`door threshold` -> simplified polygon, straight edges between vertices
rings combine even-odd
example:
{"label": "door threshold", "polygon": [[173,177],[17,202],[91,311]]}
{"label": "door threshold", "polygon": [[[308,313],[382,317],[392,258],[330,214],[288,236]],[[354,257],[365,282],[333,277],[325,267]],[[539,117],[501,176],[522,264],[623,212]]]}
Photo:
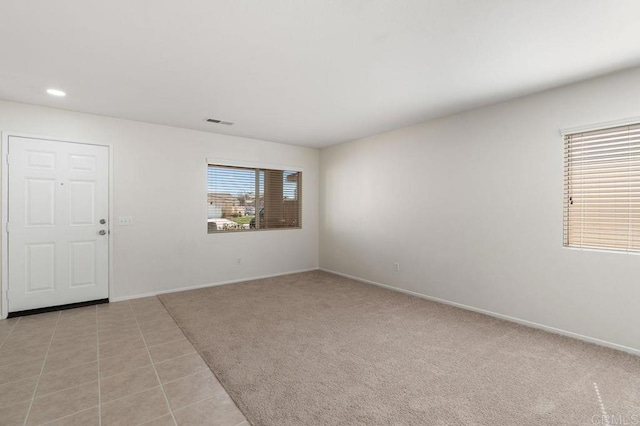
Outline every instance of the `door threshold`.
{"label": "door threshold", "polygon": [[109,303],[108,297],[103,299],[74,303],[62,305],[47,307],[18,311],[8,313],[8,318],[18,317],[38,314],[56,311],[66,310],[71,309],[95,305]]}

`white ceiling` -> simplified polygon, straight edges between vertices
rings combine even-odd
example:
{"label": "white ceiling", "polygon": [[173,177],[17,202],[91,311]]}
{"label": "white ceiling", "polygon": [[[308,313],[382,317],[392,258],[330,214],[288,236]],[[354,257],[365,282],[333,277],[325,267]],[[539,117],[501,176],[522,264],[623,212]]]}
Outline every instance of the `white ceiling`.
{"label": "white ceiling", "polygon": [[[0,0],[0,99],[313,147],[331,145],[640,64],[640,1],[628,0],[194,0]],[[44,92],[50,86],[67,91],[67,98],[53,98]],[[230,127],[204,123],[206,116],[236,122]]]}

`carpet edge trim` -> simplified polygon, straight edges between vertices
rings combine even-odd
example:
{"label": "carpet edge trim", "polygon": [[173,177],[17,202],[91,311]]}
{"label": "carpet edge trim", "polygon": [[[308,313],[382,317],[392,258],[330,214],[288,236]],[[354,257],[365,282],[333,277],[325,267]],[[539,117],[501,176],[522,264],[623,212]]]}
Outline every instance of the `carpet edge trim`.
{"label": "carpet edge trim", "polygon": [[[225,391],[236,407],[243,415],[245,417],[245,421],[251,425],[249,422],[247,412],[250,410],[243,410],[240,406],[240,402],[233,398],[230,391],[215,371],[207,362],[204,357],[203,353],[189,335],[183,328],[162,299],[162,297],[158,297],[158,299],[171,318],[172,318],[184,336],[190,343],[207,367],[207,368],[212,374]],[[162,294],[168,294],[167,292]],[[157,296],[161,296],[161,294]]]}

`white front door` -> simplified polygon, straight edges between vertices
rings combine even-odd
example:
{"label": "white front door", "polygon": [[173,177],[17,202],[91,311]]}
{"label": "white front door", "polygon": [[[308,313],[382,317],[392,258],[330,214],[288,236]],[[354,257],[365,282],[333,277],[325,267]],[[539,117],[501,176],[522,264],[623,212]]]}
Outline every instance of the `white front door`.
{"label": "white front door", "polygon": [[8,148],[8,311],[12,312],[108,298],[108,211],[108,147],[30,138],[9,136]]}

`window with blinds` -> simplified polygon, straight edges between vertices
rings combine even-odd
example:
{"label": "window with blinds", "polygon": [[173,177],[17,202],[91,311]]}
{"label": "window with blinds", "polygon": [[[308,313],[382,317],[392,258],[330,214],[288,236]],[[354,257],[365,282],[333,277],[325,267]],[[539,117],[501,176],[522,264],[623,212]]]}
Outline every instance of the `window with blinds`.
{"label": "window with blinds", "polygon": [[636,124],[565,135],[565,168],[564,245],[572,247],[605,249],[629,251],[640,251],[640,124]]}
{"label": "window with blinds", "polygon": [[301,209],[302,171],[238,167],[210,164],[207,171],[207,206],[208,210],[207,225],[208,233],[290,228],[301,228]]}

